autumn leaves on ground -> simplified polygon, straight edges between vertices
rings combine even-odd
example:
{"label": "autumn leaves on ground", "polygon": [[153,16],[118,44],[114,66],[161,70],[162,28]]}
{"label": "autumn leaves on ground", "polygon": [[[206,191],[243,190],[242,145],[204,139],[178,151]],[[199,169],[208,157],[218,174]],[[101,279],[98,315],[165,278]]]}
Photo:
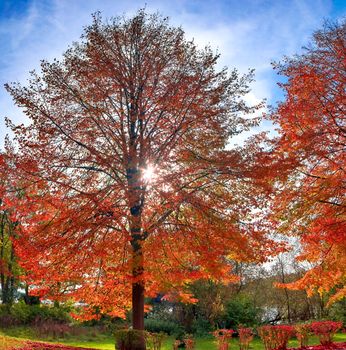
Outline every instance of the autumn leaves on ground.
{"label": "autumn leaves on ground", "polygon": [[[241,349],[248,349],[249,343],[242,344],[241,329],[248,326],[250,338],[258,331],[267,350],[285,349],[295,324],[312,319],[336,319],[338,328],[323,328],[328,337],[342,329],[345,313],[346,226],[345,222],[346,68],[346,22],[326,23],[302,55],[286,59],[274,67],[286,80],[281,86],[286,99],[261,118],[256,115],[263,105],[249,105],[246,100],[254,74],[240,75],[237,70],[217,69],[218,56],[210,48],[200,49],[192,42],[185,39],[183,30],[171,26],[166,18],[140,10],[133,18],[115,18],[104,22],[97,12],[79,41],[66,51],[61,61],[42,62],[40,73],[33,72],[28,84],[10,83],[5,87],[32,123],[24,126],[7,121],[15,136],[0,155],[0,220],[1,326],[11,330],[29,326],[44,329],[51,321],[52,328],[73,322],[85,327],[106,326],[108,332],[117,334],[117,348],[126,350],[160,349],[157,332],[170,334],[169,347],[192,349],[200,337],[237,328]],[[229,147],[232,137],[259,125],[262,119],[270,120],[279,131],[273,139],[262,132],[250,138],[241,146]],[[2,336],[6,346],[22,349],[64,349],[68,347],[30,342],[18,346],[18,340]],[[262,264],[276,257],[280,268],[268,275]],[[287,270],[283,259],[298,248],[296,262]],[[227,350],[230,336],[217,344],[218,350]],[[265,323],[280,324],[260,335]],[[267,289],[260,287],[264,281],[272,282]],[[261,301],[266,290],[270,297]],[[307,333],[318,335],[312,327]]]}

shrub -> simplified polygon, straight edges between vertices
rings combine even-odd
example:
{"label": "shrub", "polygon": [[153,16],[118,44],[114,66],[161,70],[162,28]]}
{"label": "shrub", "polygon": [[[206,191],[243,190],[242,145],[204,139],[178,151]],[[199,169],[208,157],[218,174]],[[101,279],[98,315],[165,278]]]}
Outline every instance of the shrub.
{"label": "shrub", "polygon": [[299,342],[300,347],[304,347],[308,346],[309,337],[311,334],[311,329],[309,324],[296,324],[295,327],[296,335]]}
{"label": "shrub", "polygon": [[170,335],[175,335],[179,334],[183,332],[183,328],[178,324],[174,322],[165,320],[151,319],[145,319],[144,324],[145,322],[145,329],[149,332],[154,333],[158,333],[162,332],[167,334]]}
{"label": "shrub", "polygon": [[175,340],[174,344],[176,344],[172,347],[176,346],[174,347],[178,349],[182,348],[185,348],[185,344],[184,339],[186,338],[186,334],[183,328],[176,334],[175,335]]}
{"label": "shrub", "polygon": [[192,336],[191,335],[187,335],[184,339],[185,349],[188,350],[193,350],[195,347],[195,342]]}
{"label": "shrub", "polygon": [[176,339],[173,343],[173,350],[178,350],[178,348],[184,343],[180,340]]}
{"label": "shrub", "polygon": [[[71,317],[69,315],[69,310],[62,306],[58,307],[54,307],[43,305],[27,305],[22,301],[12,305],[11,307],[7,309],[7,315],[11,315],[13,317],[17,324],[30,324],[36,322],[37,318],[44,320],[51,320],[62,323],[67,323],[71,321]],[[2,310],[0,314],[4,311]]]}
{"label": "shrub", "polygon": [[248,327],[257,325],[259,320],[260,310],[259,308],[255,307],[252,301],[246,297],[238,297],[227,302],[226,307],[224,319],[226,323],[225,324],[226,328],[236,328],[240,325],[246,326]]}
{"label": "shrub", "polygon": [[37,305],[33,306],[27,305],[23,302],[22,301],[12,305],[10,309],[10,314],[21,324],[27,324],[34,320],[35,316],[36,318],[38,308]]}
{"label": "shrub", "polygon": [[154,333],[146,332],[145,337],[147,350],[160,350],[162,346],[162,344],[166,337],[166,334],[162,333]]}
{"label": "shrub", "polygon": [[70,315],[70,311],[71,311],[69,307],[61,306],[57,307],[43,306],[39,307],[39,309],[44,312],[43,313],[46,317],[46,319],[50,319],[59,322],[71,323],[72,319]]}
{"label": "shrub", "polygon": [[277,325],[275,326],[263,326],[258,328],[258,333],[262,340],[264,344],[266,350],[286,350],[288,341],[294,333],[294,329],[292,326],[284,325]]}
{"label": "shrub", "polygon": [[344,322],[343,323],[345,326],[346,324],[346,298],[344,298],[332,304],[330,308],[329,309],[328,316],[331,320]]}
{"label": "shrub", "polygon": [[238,328],[240,350],[248,350],[250,342],[253,340],[253,333],[251,328]]}
{"label": "shrub", "polygon": [[214,331],[213,334],[217,341],[218,349],[219,350],[228,350],[229,346],[230,339],[232,338],[233,330],[229,329],[221,329]]}
{"label": "shrub", "polygon": [[333,337],[338,330],[342,328],[342,322],[328,321],[316,321],[318,322],[313,322],[310,326],[311,329],[314,334],[319,337],[319,338],[321,345],[328,345],[332,344]]}
{"label": "shrub", "polygon": [[135,349],[141,345],[144,340],[145,342],[146,334],[146,333],[142,331],[131,329],[123,329],[115,332],[116,349],[119,350],[131,350]]}
{"label": "shrub", "polygon": [[195,340],[194,340],[192,335],[190,334],[181,334],[174,340],[173,345],[173,349],[176,350],[182,348],[186,349],[187,350],[193,350],[195,347]]}
{"label": "shrub", "polygon": [[206,318],[199,317],[193,321],[192,328],[192,332],[198,337],[204,337],[210,335],[213,329],[210,323]]}

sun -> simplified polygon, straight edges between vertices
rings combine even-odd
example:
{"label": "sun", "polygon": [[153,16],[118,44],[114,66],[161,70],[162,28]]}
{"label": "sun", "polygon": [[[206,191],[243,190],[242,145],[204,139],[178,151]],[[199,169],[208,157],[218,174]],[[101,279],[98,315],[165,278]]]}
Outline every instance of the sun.
{"label": "sun", "polygon": [[142,170],[142,179],[146,182],[152,182],[155,178],[156,176],[155,169],[152,165],[148,165],[145,169]]}

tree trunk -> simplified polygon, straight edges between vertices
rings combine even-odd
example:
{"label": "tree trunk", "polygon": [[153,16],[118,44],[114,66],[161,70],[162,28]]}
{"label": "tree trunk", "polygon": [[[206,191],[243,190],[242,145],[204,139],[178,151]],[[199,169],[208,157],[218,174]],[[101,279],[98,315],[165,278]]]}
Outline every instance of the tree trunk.
{"label": "tree trunk", "polygon": [[145,289],[143,277],[143,253],[140,247],[138,250],[133,252],[134,256],[133,257],[134,261],[133,272],[134,281],[132,285],[132,306],[133,308],[132,312],[133,322],[133,328],[137,330],[144,330],[144,291]]}
{"label": "tree trunk", "polygon": [[[132,321],[133,329],[141,332],[144,331],[144,300],[145,282],[143,276],[144,269],[143,262],[143,253],[141,245],[141,241],[137,239],[133,239],[131,243],[133,251],[133,264],[132,273],[133,277],[132,290]],[[146,350],[144,336],[139,336],[140,341],[135,341],[128,350]]]}
{"label": "tree trunk", "polygon": [[[143,189],[141,185],[141,178],[140,169],[145,163],[143,154],[144,150],[143,145],[143,126],[139,111],[139,102],[140,97],[136,87],[130,92],[129,119],[129,136],[128,159],[126,172],[127,176],[129,193],[130,221],[130,226],[132,253],[132,323],[133,329],[140,332],[144,332],[144,302],[145,284],[143,272],[144,272],[144,262],[142,245],[143,241],[142,218],[142,212],[144,201],[144,196]],[[136,77],[140,64],[140,58],[137,43],[134,41],[134,64],[131,70],[134,77]],[[134,342],[128,350],[146,350],[144,334],[138,334],[137,341]],[[141,35],[136,32],[135,36]]]}
{"label": "tree trunk", "polygon": [[[142,202],[139,183],[140,182],[138,169],[134,167],[128,169],[128,174],[130,194],[130,211],[131,215],[130,220],[131,245],[132,249],[132,275],[133,279],[132,284],[132,323],[133,329],[142,332],[144,331],[144,299],[145,283],[143,274],[144,270],[144,259],[142,245],[143,242],[141,214],[142,210]],[[135,342],[131,344],[130,348],[125,350],[144,350],[146,349],[144,337],[140,333]]]}

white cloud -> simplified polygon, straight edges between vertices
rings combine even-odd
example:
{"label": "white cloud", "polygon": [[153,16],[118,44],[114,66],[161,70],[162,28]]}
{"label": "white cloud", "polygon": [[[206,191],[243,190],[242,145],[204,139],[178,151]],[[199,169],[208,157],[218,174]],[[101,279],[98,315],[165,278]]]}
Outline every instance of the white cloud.
{"label": "white cloud", "polygon": [[[295,0],[291,2],[283,1],[246,0],[241,3],[235,0],[213,1],[215,2],[183,0],[169,1],[154,1],[147,1],[146,9],[150,12],[158,11],[171,17],[172,25],[181,25],[185,31],[188,38],[193,38],[200,47],[209,44],[221,53],[220,66],[238,67],[241,72],[246,72],[248,68],[256,68],[256,82],[252,85],[253,91],[248,97],[249,101],[255,102],[266,97],[272,103],[278,99],[278,90],[275,85],[276,78],[270,65],[271,60],[279,60],[285,54],[290,55],[300,51],[300,47],[307,43],[312,31],[320,27],[324,18],[329,16],[331,9],[330,0]],[[55,57],[59,58],[71,42],[78,39],[84,26],[91,22],[91,13],[100,10],[104,17],[126,14],[132,15],[139,8],[144,6],[144,2],[136,1],[119,2],[112,0],[98,1],[94,0],[84,1],[53,0],[49,1],[32,0],[26,12],[19,15],[0,19],[0,47],[2,54],[0,61],[0,84],[10,81],[25,81],[31,69],[38,68],[40,59],[45,58],[50,60]],[[22,114],[14,107],[8,94],[0,86],[0,147],[5,134],[3,115],[11,115],[16,122],[23,120]]]}

